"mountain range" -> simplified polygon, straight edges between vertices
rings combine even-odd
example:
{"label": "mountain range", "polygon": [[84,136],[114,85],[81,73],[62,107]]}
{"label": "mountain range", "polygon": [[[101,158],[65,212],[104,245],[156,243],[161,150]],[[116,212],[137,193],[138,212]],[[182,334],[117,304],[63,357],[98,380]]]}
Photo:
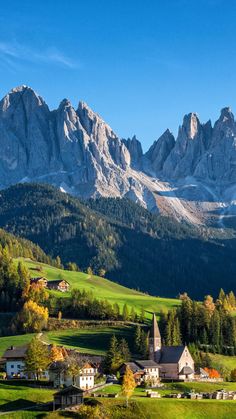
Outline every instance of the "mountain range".
{"label": "mountain range", "polygon": [[64,99],[56,110],[50,110],[44,100],[31,87],[21,86],[12,90],[0,101],[0,188],[4,189],[14,184],[28,182],[49,183],[73,195],[84,199],[103,197],[124,197],[130,199],[151,211],[200,226],[205,225],[220,227],[228,226],[234,223],[236,195],[236,124],[230,108],[224,108],[214,125],[209,121],[203,124],[195,113],[185,115],[176,140],[168,129],[154,143],[146,153],[143,152],[141,144],[136,137],[125,139],[119,138],[100,116],[91,110],[84,102],[80,102],[76,110],[68,100]]}

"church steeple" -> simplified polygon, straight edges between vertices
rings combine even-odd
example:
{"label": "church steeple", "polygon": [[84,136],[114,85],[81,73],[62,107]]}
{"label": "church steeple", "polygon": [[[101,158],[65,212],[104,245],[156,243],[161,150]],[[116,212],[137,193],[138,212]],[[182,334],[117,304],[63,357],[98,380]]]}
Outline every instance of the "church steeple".
{"label": "church steeple", "polygon": [[161,337],[157,321],[155,313],[153,313],[152,323],[149,336],[149,358],[157,362],[158,362],[160,358],[161,344]]}

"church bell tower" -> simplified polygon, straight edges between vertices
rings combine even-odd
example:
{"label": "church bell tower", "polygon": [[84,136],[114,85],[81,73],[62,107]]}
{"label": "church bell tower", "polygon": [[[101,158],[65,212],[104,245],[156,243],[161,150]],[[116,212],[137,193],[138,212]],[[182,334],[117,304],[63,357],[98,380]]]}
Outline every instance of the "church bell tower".
{"label": "church bell tower", "polygon": [[161,337],[158,325],[155,314],[153,314],[152,323],[149,336],[149,359],[153,360],[158,363],[160,359],[161,351]]}

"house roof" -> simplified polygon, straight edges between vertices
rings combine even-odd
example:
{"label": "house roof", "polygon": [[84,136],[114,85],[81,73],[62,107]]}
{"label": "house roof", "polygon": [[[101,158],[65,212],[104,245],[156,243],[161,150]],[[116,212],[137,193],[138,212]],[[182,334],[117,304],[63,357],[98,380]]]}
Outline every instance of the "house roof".
{"label": "house roof", "polygon": [[178,363],[180,359],[185,348],[184,344],[180,346],[164,346],[161,348],[161,352],[160,363]]}
{"label": "house roof", "polygon": [[58,284],[58,285],[62,282],[64,282],[68,284],[69,286],[69,283],[64,279],[59,279],[55,280],[52,280],[48,281],[48,286],[52,285],[52,284],[56,285],[54,284]]}
{"label": "house roof", "polygon": [[141,370],[139,369],[141,368],[136,362],[126,362],[122,364],[122,368],[124,366],[129,367],[132,372],[135,373]]}
{"label": "house roof", "polygon": [[155,361],[151,360],[139,360],[134,362],[143,369],[146,368],[159,368],[158,364]]}
{"label": "house roof", "polygon": [[73,385],[70,386],[58,391],[59,392],[54,393],[54,397],[56,395],[62,395],[67,393],[71,393],[75,394],[79,393],[82,394],[85,392],[82,389],[77,386]]}
{"label": "house roof", "polygon": [[12,346],[5,351],[3,355],[3,358],[8,359],[21,358],[25,358],[27,349],[27,345],[23,345],[25,346],[20,346],[16,347]]}
{"label": "house roof", "polygon": [[47,282],[47,278],[40,276],[42,277],[39,277],[31,278],[30,282],[32,283],[36,283],[41,280],[42,280]]}
{"label": "house roof", "polygon": [[179,375],[189,375],[194,373],[194,372],[190,366],[184,366],[179,373]]}
{"label": "house roof", "polygon": [[154,312],[153,314],[152,323],[150,331],[150,336],[148,337],[153,338],[161,338],[161,337],[158,325],[156,318],[156,316]]}

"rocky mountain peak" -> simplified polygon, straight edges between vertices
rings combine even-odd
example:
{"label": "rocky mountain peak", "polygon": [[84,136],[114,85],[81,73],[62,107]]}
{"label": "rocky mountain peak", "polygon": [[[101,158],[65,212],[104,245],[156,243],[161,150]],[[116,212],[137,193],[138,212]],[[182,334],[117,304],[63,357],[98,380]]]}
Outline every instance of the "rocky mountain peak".
{"label": "rocky mountain peak", "polygon": [[219,118],[219,120],[224,122],[226,121],[230,121],[228,120],[234,121],[234,116],[230,107],[226,107],[221,110],[220,120]]}
{"label": "rocky mountain peak", "polygon": [[196,113],[189,113],[189,114],[184,116],[183,123],[183,128],[186,132],[187,137],[190,139],[194,139],[198,133],[200,124],[200,122]]}

